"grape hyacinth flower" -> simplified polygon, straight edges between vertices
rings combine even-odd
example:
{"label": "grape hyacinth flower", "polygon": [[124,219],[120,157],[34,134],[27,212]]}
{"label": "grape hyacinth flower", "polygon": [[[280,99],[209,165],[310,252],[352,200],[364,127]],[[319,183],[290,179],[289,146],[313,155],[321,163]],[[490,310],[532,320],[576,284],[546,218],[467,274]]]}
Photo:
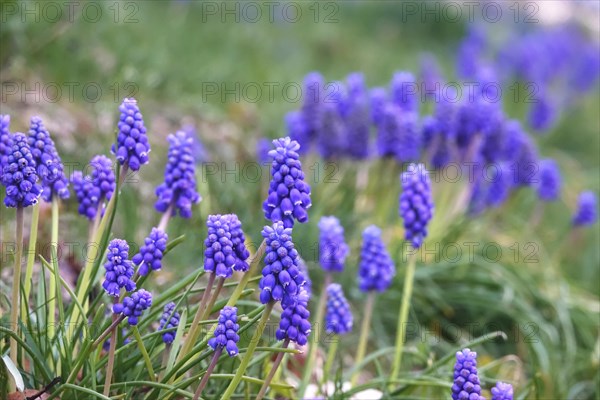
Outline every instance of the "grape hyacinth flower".
{"label": "grape hyacinth flower", "polygon": [[191,152],[192,155],[196,164],[200,164],[211,160],[204,145],[200,139],[199,135],[196,128],[194,124],[189,123],[184,125],[180,128],[183,131],[192,139]]}
{"label": "grape hyacinth flower", "polygon": [[505,157],[511,162],[514,173],[513,181],[516,186],[528,186],[533,184],[535,179],[535,174],[531,173],[536,169],[537,163],[537,154],[535,145],[529,136],[523,131],[519,122],[515,120],[511,120],[506,122],[505,129],[506,138],[504,152]]}
{"label": "grape hyacinth flower", "polygon": [[326,322],[326,328],[327,332],[342,335],[351,331],[353,324],[353,316],[348,303],[343,293],[341,285],[332,282],[327,288]]}
{"label": "grape hyacinth flower", "polygon": [[237,271],[241,271],[244,272],[248,271],[249,267],[246,260],[249,258],[250,254],[245,245],[245,235],[242,228],[242,223],[235,214],[229,214],[229,228],[231,235],[231,240],[233,249],[237,259],[233,269]]}
{"label": "grape hyacinth flower", "polygon": [[92,170],[91,181],[96,190],[97,202],[101,201],[102,199],[107,201],[110,200],[116,188],[116,179],[113,167],[113,161],[104,155],[96,155],[91,159],[90,164],[94,169]]}
{"label": "grape hyacinth flower", "polygon": [[106,271],[105,274],[105,279],[102,286],[108,294],[114,297],[118,297],[122,288],[129,292],[135,290],[136,286],[135,282],[131,279],[134,273],[133,263],[128,258],[129,247],[126,241],[119,239],[114,239],[108,244],[107,257],[107,261],[104,266]]}
{"label": "grape hyacinth flower", "polygon": [[404,71],[398,71],[393,75],[390,87],[391,99],[393,103],[400,107],[402,111],[411,112],[417,112],[418,108],[418,104],[417,85],[416,80],[412,73]]}
{"label": "grape hyacinth flower", "polygon": [[322,117],[321,126],[317,134],[317,148],[320,154],[324,159],[339,158],[344,155],[346,148],[346,134],[344,121],[340,113],[341,101],[341,82],[336,82],[332,84],[334,88],[332,94],[328,95],[328,99],[322,103]]}
{"label": "grape hyacinth flower", "polygon": [[487,192],[485,201],[487,206],[498,207],[507,199],[513,186],[512,172],[509,166],[505,163],[500,162],[497,166],[497,175],[491,178],[487,188]]}
{"label": "grape hyacinth flower", "polygon": [[491,400],[513,400],[513,389],[512,385],[507,383],[501,382],[497,382],[495,386],[491,390],[492,397]]}
{"label": "grape hyacinth flower", "polygon": [[555,106],[547,93],[543,92],[538,94],[537,98],[533,102],[529,111],[528,119],[529,124],[534,131],[541,133],[545,132],[552,128],[557,118],[557,111]]}
{"label": "grape hyacinth flower", "polygon": [[246,272],[248,268],[247,260],[249,256],[249,252],[245,246],[245,236],[242,229],[242,225],[235,213],[226,215],[209,215],[207,222],[208,234],[205,240],[204,267],[207,272],[214,273],[218,276],[224,278],[228,278],[232,275],[233,270]]}
{"label": "grape hyacinth flower", "polygon": [[93,184],[89,176],[84,177],[82,171],[74,171],[72,174],[70,179],[73,186],[76,197],[79,204],[78,209],[79,214],[84,216],[90,220],[94,220],[97,210],[97,205],[94,199],[97,199],[96,190],[97,189]]}
{"label": "grape hyacinth flower", "polygon": [[150,235],[145,238],[144,243],[137,254],[132,259],[133,265],[139,265],[138,273],[142,276],[147,275],[151,268],[153,270],[160,270],[162,267],[162,259],[167,245],[168,235],[164,232],[156,228],[152,228]]}
{"label": "grape hyacinth flower", "polygon": [[272,141],[276,148],[268,153],[273,158],[271,170],[272,179],[270,184],[268,197],[263,204],[263,209],[266,218],[274,222],[282,221],[286,228],[294,227],[294,219],[303,224],[308,221],[307,209],[311,206],[310,187],[304,180],[304,175],[298,153],[300,146],[297,142],[287,137]]}
{"label": "grape hyacinth flower", "polygon": [[121,165],[127,165],[134,171],[138,171],[142,165],[147,164],[149,160],[148,155],[151,149],[150,148],[142,115],[135,99],[133,98],[125,98],[119,107],[120,115],[120,119],[118,125],[118,133],[116,146],[113,143],[112,151]]}
{"label": "grape hyacinth flower", "polygon": [[477,353],[469,350],[471,349],[465,349],[456,353],[456,361],[454,369],[454,383],[452,387],[452,399],[455,400],[486,400],[481,394],[481,388],[477,370],[477,360],[476,362]]}
{"label": "grape hyacinth flower", "polygon": [[68,188],[69,183],[64,173],[64,166],[47,129],[45,127],[40,117],[32,117],[30,123],[30,129],[28,133],[28,142],[37,167],[38,175],[40,176],[43,189],[42,198],[49,203],[55,195],[62,199],[67,199],[70,194]]}
{"label": "grape hyacinth flower", "polygon": [[[180,320],[180,314],[175,310],[176,304],[173,302],[169,302],[164,306],[163,313],[160,320],[159,331],[177,328],[179,324]],[[171,344],[174,340],[176,335],[176,331],[169,331],[162,334],[162,339],[165,344]]]}
{"label": "grape hyacinth flower", "polygon": [[124,298],[122,303],[117,303],[112,306],[114,314],[122,314],[128,318],[128,323],[133,326],[138,324],[141,315],[143,311],[151,307],[152,303],[152,294],[144,289],[139,289],[139,290]]}
{"label": "grape hyacinth flower", "polygon": [[0,115],[0,177],[2,176],[5,166],[7,166],[7,160],[8,154],[11,148],[10,140],[11,140],[9,131],[10,119],[9,115]]}
{"label": "grape hyacinth flower", "polygon": [[292,228],[286,228],[282,222],[277,222],[270,226],[265,226],[261,232],[266,241],[266,247],[264,260],[266,265],[262,271],[262,277],[259,284],[261,303],[266,304],[272,301],[281,301],[282,307],[286,307],[293,302],[297,295],[299,286],[304,285],[304,279],[298,266],[299,255],[292,240]]}
{"label": "grape hyacinth flower", "polygon": [[[301,108],[304,124],[305,134],[309,141],[315,140],[317,133],[321,130],[322,116],[322,103],[323,101],[325,84],[323,76],[318,72],[310,72],[305,77],[303,83],[303,103]],[[304,146],[306,143],[299,142]]]}
{"label": "grape hyacinth flower", "polygon": [[387,99],[387,93],[385,89],[381,87],[377,87],[370,90],[369,94],[370,98],[371,118],[374,125],[378,126],[383,120],[383,112],[388,100]]}
{"label": "grape hyacinth flower", "polygon": [[573,225],[578,226],[592,225],[596,222],[598,218],[597,209],[597,197],[593,192],[589,191],[585,191],[580,193],[578,201],[578,208],[572,220]]}
{"label": "grape hyacinth flower", "polygon": [[320,262],[323,269],[328,272],[342,272],[344,268],[344,264],[349,252],[349,248],[344,239],[344,230],[339,220],[333,216],[323,216],[319,222],[318,226],[320,230],[320,240],[319,247],[320,257]]}
{"label": "grape hyacinth flower", "polygon": [[91,220],[95,218],[100,205],[104,205],[104,200],[110,200],[116,187],[116,180],[112,165],[112,161],[107,157],[103,155],[97,155],[92,158],[90,164],[94,169],[91,176],[84,176],[81,171],[74,171],[70,178],[72,184],[79,204],[78,213]]}
{"label": "grape hyacinth flower", "polygon": [[387,289],[390,285],[395,274],[395,268],[392,260],[381,238],[381,229],[374,225],[371,225],[364,230],[363,235],[363,243],[361,251],[361,258],[359,266],[359,289],[365,292],[375,290],[381,292]]}
{"label": "grape hyacinth flower", "polygon": [[401,175],[402,191],[399,201],[399,212],[404,221],[405,235],[405,240],[410,241],[414,248],[419,248],[422,244],[424,239],[427,235],[427,227],[428,223],[433,216],[434,208],[431,192],[429,175],[423,164],[410,164],[406,172]]}
{"label": "grape hyacinth flower", "polygon": [[342,115],[344,120],[346,143],[345,147],[349,156],[358,159],[364,159],[368,157],[370,150],[370,124],[371,120],[369,106],[370,101],[362,73],[353,73],[347,76],[347,93],[344,102]]}
{"label": "grape hyacinth flower", "polygon": [[11,136],[10,142],[11,146],[3,168],[2,183],[6,188],[6,196],[3,203],[10,208],[28,207],[37,203],[43,189],[37,182],[39,178],[36,171],[36,164],[26,137],[23,133],[18,132]]}
{"label": "grape hyacinth flower", "polygon": [[215,350],[218,348],[225,348],[229,356],[232,357],[238,355],[239,351],[237,345],[239,338],[238,332],[239,326],[237,322],[237,308],[235,307],[225,306],[220,312],[217,325],[214,332],[214,338],[211,338],[207,344]]}
{"label": "grape hyacinth flower", "polygon": [[158,199],[155,204],[156,210],[163,213],[168,211],[170,207],[173,207],[171,214],[176,215],[179,211],[179,215],[184,218],[190,218],[192,214],[192,205],[197,203],[202,199],[196,190],[195,167],[194,158],[192,152],[193,140],[183,131],[179,131],[168,136],[169,145],[168,160],[165,169],[165,181],[157,187],[156,192]]}
{"label": "grape hyacinth flower", "polygon": [[309,295],[305,288],[301,285],[298,295],[296,296],[295,301],[289,304],[282,312],[279,328],[276,332],[276,336],[277,340],[283,340],[288,339],[302,346],[307,344],[307,338],[311,331],[311,324],[309,320],[310,314],[308,307]]}
{"label": "grape hyacinth flower", "polygon": [[559,167],[555,161],[551,159],[541,160],[539,164],[537,193],[539,198],[544,201],[553,201],[559,198],[561,186],[561,179]]}
{"label": "grape hyacinth flower", "polygon": [[378,154],[383,157],[397,157],[401,143],[401,111],[399,107],[393,104],[388,104],[383,107],[380,121],[378,125],[377,138],[377,146]]}

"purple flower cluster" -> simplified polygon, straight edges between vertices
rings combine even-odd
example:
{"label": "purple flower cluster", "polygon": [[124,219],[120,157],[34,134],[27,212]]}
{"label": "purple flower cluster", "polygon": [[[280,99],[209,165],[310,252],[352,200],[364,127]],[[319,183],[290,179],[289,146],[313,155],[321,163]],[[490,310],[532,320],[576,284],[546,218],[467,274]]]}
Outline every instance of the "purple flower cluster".
{"label": "purple flower cluster", "polygon": [[353,324],[353,316],[348,303],[343,293],[341,285],[333,283],[327,287],[326,322],[326,329],[328,333],[334,333],[340,335],[346,334],[351,331]]}
{"label": "purple flower cluster", "polygon": [[492,397],[491,400],[513,400],[513,389],[512,385],[507,383],[501,382],[497,382],[495,386],[491,390]]}
{"label": "purple flower cluster", "polygon": [[371,225],[364,230],[363,235],[363,242],[358,274],[360,290],[365,291],[377,290],[381,292],[387,289],[392,282],[395,272],[395,268],[392,260],[381,238],[381,230],[377,226]]}
{"label": "purple flower cluster", "polygon": [[434,206],[431,194],[430,181],[428,172],[422,164],[410,164],[406,172],[401,175],[402,191],[399,200],[399,212],[404,221],[405,235],[405,239],[411,242],[414,248],[419,248],[422,244],[424,239],[427,235],[427,225],[433,215],[434,210]]}
{"label": "purple flower cluster", "polygon": [[395,104],[404,112],[418,112],[418,98],[416,80],[412,73],[405,71],[399,71],[393,74],[390,86],[391,101]]}
{"label": "purple flower cluster", "polygon": [[45,127],[40,117],[32,117],[30,123],[30,129],[28,133],[28,142],[34,159],[36,163],[38,176],[40,177],[43,189],[42,198],[49,203],[55,195],[62,199],[68,198],[70,194],[68,187],[69,183],[64,173],[64,166],[47,129]]}
{"label": "purple flower cluster", "polygon": [[553,201],[559,198],[561,186],[561,179],[560,170],[556,162],[552,159],[540,160],[539,166],[537,184],[537,191],[539,199],[545,201]]}
{"label": "purple flower cluster", "polygon": [[282,222],[277,222],[270,226],[265,226],[261,233],[266,241],[266,252],[264,260],[266,264],[262,271],[262,277],[259,284],[260,292],[260,300],[264,304],[274,301],[281,301],[284,308],[293,303],[297,295],[299,286],[304,285],[304,278],[298,266],[299,255],[292,241],[292,228],[285,228]]}
{"label": "purple flower cluster", "polygon": [[139,289],[139,290],[124,298],[122,303],[117,303],[113,305],[113,312],[116,314],[122,314],[128,318],[129,325],[137,325],[139,321],[139,317],[141,316],[143,311],[151,307],[152,303],[152,294],[144,289]]}
{"label": "purple flower cluster", "polygon": [[246,271],[248,267],[246,263],[249,253],[245,246],[244,242],[245,238],[241,227],[241,223],[235,214],[229,214],[225,215],[210,215],[207,219],[207,226],[208,234],[205,240],[204,264],[204,268],[207,272],[214,273],[218,276],[224,278],[230,278],[234,270]]}
{"label": "purple flower cluster", "polygon": [[326,216],[321,218],[318,225],[320,230],[320,240],[319,244],[320,260],[321,265],[324,270],[330,272],[342,272],[344,268],[344,264],[349,252],[349,248],[344,239],[344,230],[338,219],[333,216]]}
{"label": "purple flower cluster", "polygon": [[[180,314],[175,310],[176,304],[173,302],[169,302],[164,306],[163,313],[160,320],[159,327],[159,331],[173,329],[178,327],[180,320]],[[176,334],[175,330],[171,330],[162,334],[163,343],[170,344],[174,341]]]}
{"label": "purple flower cluster", "polygon": [[309,320],[310,314],[308,308],[309,294],[302,285],[294,301],[287,305],[282,312],[279,328],[276,332],[276,339],[281,340],[288,339],[302,346],[307,343],[307,338],[311,331],[311,324]]}
{"label": "purple flower cluster", "polygon": [[23,133],[17,132],[10,139],[10,149],[6,158],[6,162],[2,169],[2,183],[6,188],[6,196],[3,203],[8,207],[14,208],[21,207],[27,207],[36,204],[43,190],[41,186],[37,183],[39,178],[36,172],[36,164],[30,148],[27,142],[27,138]]}
{"label": "purple flower cluster", "polygon": [[128,292],[135,290],[136,284],[132,279],[134,272],[133,264],[128,258],[129,247],[126,241],[119,239],[114,239],[108,244],[107,257],[107,261],[104,266],[105,268],[105,279],[102,286],[109,295],[116,297],[120,296],[120,290],[124,288]]}
{"label": "purple flower cluster", "polygon": [[103,155],[97,155],[92,158],[90,165],[94,168],[91,176],[84,176],[81,171],[74,171],[71,176],[71,180],[79,206],[78,210],[80,214],[91,220],[95,218],[97,212],[101,205],[103,206],[105,201],[110,200],[116,188],[115,174],[113,170],[112,161],[107,157]]}
{"label": "purple flower cluster", "polygon": [[160,212],[166,212],[170,207],[174,207],[172,211],[173,216],[178,211],[180,216],[184,218],[190,218],[192,214],[192,205],[197,203],[202,199],[196,190],[195,167],[194,157],[192,153],[193,147],[193,139],[183,131],[179,131],[168,136],[168,140],[170,144],[168,154],[168,160],[165,170],[165,181],[161,185],[157,187],[156,192],[158,199],[155,205],[156,210]]}
{"label": "purple flower cluster", "polygon": [[215,351],[218,348],[225,348],[229,356],[232,357],[236,356],[239,352],[237,345],[240,339],[238,333],[239,325],[237,322],[237,308],[235,307],[225,306],[220,312],[217,325],[214,332],[214,337],[208,341],[208,345],[212,347]]}
{"label": "purple flower cluster", "polygon": [[266,218],[274,222],[282,221],[286,227],[293,227],[295,218],[299,223],[304,223],[308,221],[307,209],[311,206],[310,191],[310,187],[304,180],[304,175],[299,157],[298,150],[300,146],[297,142],[287,137],[272,141],[276,148],[270,151],[269,155],[273,158],[271,170],[272,179],[270,184],[268,197],[263,204],[263,209]]}
{"label": "purple flower cluster", "polygon": [[348,90],[347,96],[343,101],[343,106],[342,115],[345,127],[344,141],[346,142],[346,150],[349,156],[355,159],[364,159],[368,157],[370,153],[370,100],[366,85],[364,81],[364,77],[362,73],[351,73],[346,79]]}
{"label": "purple flower cluster", "polygon": [[454,383],[452,387],[452,399],[455,400],[486,400],[481,394],[481,388],[477,370],[477,360],[476,362],[477,353],[469,350],[471,349],[465,349],[456,353],[456,361],[454,369]]}
{"label": "purple flower cluster", "polygon": [[132,259],[133,265],[139,265],[138,273],[142,276],[147,275],[151,268],[153,270],[160,270],[162,267],[162,262],[163,254],[166,249],[168,239],[168,235],[164,232],[156,228],[152,228],[150,235],[144,239],[144,243],[140,248],[139,252]]}
{"label": "purple flower cluster", "polygon": [[572,220],[573,225],[578,226],[592,225],[597,221],[598,217],[597,211],[598,203],[596,195],[590,191],[585,191],[580,194],[578,200],[578,207],[576,212]]}
{"label": "purple flower cluster", "polygon": [[117,144],[112,146],[112,151],[121,165],[127,164],[131,170],[136,171],[140,169],[141,165],[147,164],[149,159],[148,155],[150,148],[142,115],[135,99],[131,98],[125,98],[119,107],[120,115],[118,126]]}
{"label": "purple flower cluster", "polygon": [[403,162],[416,160],[419,156],[421,146],[420,135],[418,128],[418,118],[416,112],[407,111],[403,110],[397,105],[389,103],[385,105],[382,110],[381,120],[378,125],[377,146],[379,155],[384,157],[388,156],[396,158],[399,162]]}

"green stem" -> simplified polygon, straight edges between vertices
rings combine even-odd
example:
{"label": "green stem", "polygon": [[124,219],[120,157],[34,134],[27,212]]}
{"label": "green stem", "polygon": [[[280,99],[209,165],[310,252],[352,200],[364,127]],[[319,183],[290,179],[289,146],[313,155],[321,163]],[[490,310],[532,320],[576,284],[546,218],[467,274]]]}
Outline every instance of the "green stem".
{"label": "green stem", "polygon": [[321,324],[323,320],[326,302],[326,293],[327,287],[331,283],[332,279],[331,273],[327,273],[323,287],[320,296],[315,318],[313,321],[314,333],[310,341],[305,367],[303,373],[301,384],[298,391],[298,397],[303,398],[311,377],[316,359],[318,345],[321,332]]}
{"label": "green stem", "polygon": [[337,349],[340,338],[338,335],[334,335],[333,338],[334,339],[330,346],[329,345],[328,355],[323,371],[323,378],[321,387],[323,388],[325,396],[328,397],[327,390],[329,376],[329,372],[333,365],[337,351]]}
{"label": "green stem", "polygon": [[[19,298],[21,278],[23,242],[23,217],[24,209],[22,206],[18,206],[16,210],[16,242],[15,265],[13,278],[12,297],[10,319],[10,329],[13,329],[17,336],[19,336],[18,322],[19,312]],[[10,357],[15,364],[18,364],[18,345],[16,340],[11,337],[10,344]]]}
{"label": "green stem", "polygon": [[396,340],[395,353],[392,371],[390,378],[393,381],[397,380],[401,366],[402,357],[405,340],[409,307],[410,307],[411,298],[414,280],[414,276],[416,263],[416,257],[413,251],[409,257],[404,284],[402,300],[398,322]]}
{"label": "green stem", "polygon": [[[375,296],[375,291],[370,291],[366,300],[362,324],[361,327],[361,332],[356,357],[353,364],[357,365],[361,364],[364,358],[368,341],[370,324],[374,304]],[[355,387],[358,380],[359,372],[357,369],[352,375],[351,382],[351,387]]]}
{"label": "green stem", "polygon": [[[110,388],[114,366],[115,353],[116,347],[117,335],[116,326],[112,329],[111,336],[111,340],[109,349],[107,369],[106,372],[104,387],[103,391],[103,395],[108,397],[110,393]],[[118,318],[116,314],[113,314],[112,318],[113,320],[113,326],[115,322],[116,322]]]}
{"label": "green stem", "polygon": [[51,263],[53,267],[53,271],[50,275],[48,307],[48,337],[51,341],[54,338],[56,330],[56,308],[57,296],[60,295],[57,290],[59,279],[59,275],[57,255],[58,239],[58,231],[59,213],[57,196],[54,196],[52,203],[52,218],[51,241]]}
{"label": "green stem", "polygon": [[209,273],[208,283],[204,291],[197,311],[193,320],[182,348],[177,359],[177,362],[181,361],[185,354],[189,352],[193,345],[196,341],[199,333],[198,329],[201,322],[204,311],[204,308],[208,299],[214,283],[215,277],[215,273]]}
{"label": "green stem", "polygon": [[33,266],[35,261],[36,253],[37,238],[39,219],[40,208],[39,204],[35,204],[32,208],[32,217],[30,229],[29,244],[27,259],[24,287],[24,294],[23,298],[26,300],[22,303],[21,312],[21,319],[24,325],[27,319],[27,314],[28,312],[27,305],[31,291],[32,278],[33,274]]}
{"label": "green stem", "polygon": [[137,326],[133,326],[132,330],[136,339],[137,344],[140,351],[143,357],[150,376],[150,381],[156,381],[156,375],[155,375],[149,355],[144,345],[140,334]]}
{"label": "green stem", "polygon": [[216,288],[211,297],[202,315],[202,320],[206,320],[210,314],[222,289],[225,280],[223,277],[219,277]]}
{"label": "green stem", "polygon": [[214,354],[210,364],[207,369],[195,393],[193,400],[198,400],[210,377],[222,353],[223,347],[218,347]]}
{"label": "green stem", "polygon": [[243,376],[257,346],[267,323],[270,315],[275,303],[270,301],[266,306],[260,319],[257,328],[257,333],[252,339],[232,381],[221,398],[223,400],[229,400],[242,379]]}
{"label": "green stem", "polygon": [[[278,353],[273,365],[260,390],[255,400],[262,400],[262,399],[266,393],[267,389],[268,389],[275,374],[284,357],[285,353],[282,351]],[[282,345],[282,349],[287,349],[290,341],[289,339],[285,339]]]}

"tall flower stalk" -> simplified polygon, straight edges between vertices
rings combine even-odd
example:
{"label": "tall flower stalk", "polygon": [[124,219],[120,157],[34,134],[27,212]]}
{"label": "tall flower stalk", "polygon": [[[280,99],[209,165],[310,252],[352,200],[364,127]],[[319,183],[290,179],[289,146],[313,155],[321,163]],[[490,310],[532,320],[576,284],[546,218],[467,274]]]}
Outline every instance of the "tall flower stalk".
{"label": "tall flower stalk", "polygon": [[[401,177],[402,189],[399,201],[399,212],[404,221],[405,235],[405,240],[409,242],[412,249],[416,250],[422,245],[427,233],[427,226],[433,215],[434,207],[432,197],[428,172],[422,164],[411,164]],[[409,255],[405,278],[397,330],[395,352],[390,379],[393,381],[397,380],[400,371],[402,358],[406,337],[407,322],[413,287],[416,262],[415,251],[411,251]]]}
{"label": "tall flower stalk", "polygon": [[299,255],[292,240],[292,228],[285,228],[283,222],[279,221],[270,226],[265,226],[261,233],[266,240],[265,267],[262,272],[263,276],[259,284],[261,303],[266,305],[257,327],[257,331],[250,343],[235,375],[222,397],[225,400],[230,399],[240,382],[259,342],[274,305],[278,302],[285,308],[293,304],[296,300],[299,288],[304,284],[304,279],[299,267]]}
{"label": "tall flower stalk", "polygon": [[[366,228],[363,233],[363,243],[361,251],[361,258],[359,268],[359,287],[361,291],[368,293],[365,304],[357,353],[355,360],[355,365],[360,365],[365,355],[369,335],[370,325],[375,299],[375,293],[385,291],[390,285],[395,274],[395,270],[393,262],[381,238],[381,230],[377,227],[373,225]],[[353,387],[357,383],[359,369],[356,369],[351,381]]]}
{"label": "tall flower stalk", "polygon": [[322,385],[327,396],[327,389],[329,373],[332,368],[335,359],[340,337],[350,332],[353,326],[353,317],[348,303],[344,295],[341,285],[337,284],[330,284],[327,288],[327,300],[326,329],[328,334],[332,335],[332,341],[328,350],[328,355],[327,360],[323,369],[323,378]]}

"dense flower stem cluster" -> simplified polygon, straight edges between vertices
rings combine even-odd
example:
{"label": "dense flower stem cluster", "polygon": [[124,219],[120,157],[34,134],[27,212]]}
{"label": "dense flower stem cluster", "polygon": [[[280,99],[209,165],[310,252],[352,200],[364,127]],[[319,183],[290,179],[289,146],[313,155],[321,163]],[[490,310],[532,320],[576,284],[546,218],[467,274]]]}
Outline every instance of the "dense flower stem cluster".
{"label": "dense flower stem cluster", "polygon": [[492,397],[491,400],[513,400],[513,389],[512,385],[507,383],[501,382],[497,382],[495,386],[491,390]]}
{"label": "dense flower stem cluster", "polygon": [[37,166],[37,172],[41,180],[43,187],[42,198],[48,202],[52,201],[54,195],[62,199],[69,198],[68,181],[64,173],[64,167],[50,134],[39,117],[32,117],[28,137],[28,142]]}
{"label": "dense flower stem cluster", "polygon": [[263,209],[266,218],[275,223],[281,221],[287,229],[293,227],[295,219],[302,224],[308,221],[307,209],[311,206],[310,187],[304,180],[304,175],[298,153],[301,145],[287,137],[272,141],[276,148],[268,152],[272,159],[271,172],[272,178],[267,199],[263,202]]}
{"label": "dense flower stem cluster", "polygon": [[260,293],[260,299],[263,304],[274,302],[281,302],[284,308],[293,303],[297,295],[299,286],[304,283],[304,279],[298,267],[299,254],[295,248],[291,238],[292,228],[285,228],[283,222],[277,222],[270,226],[265,226],[262,231],[262,235],[266,240],[265,266],[262,271],[263,276],[259,283]]}
{"label": "dense flower stem cluster", "polygon": [[596,195],[592,191],[588,191],[580,193],[578,200],[578,207],[576,212],[572,219],[573,226],[579,226],[592,225],[597,221],[598,217],[597,206],[598,208],[598,203]]}
{"label": "dense flower stem cluster", "polygon": [[338,219],[332,216],[322,217],[319,223],[320,236],[319,247],[319,257],[322,268],[328,272],[342,272],[343,270],[345,261],[349,253],[349,249],[344,238],[344,230]]}
{"label": "dense flower stem cluster", "polygon": [[186,218],[190,218],[192,214],[192,206],[200,201],[201,197],[196,190],[195,165],[194,158],[192,153],[193,147],[193,139],[183,131],[179,131],[168,136],[169,145],[168,160],[165,170],[165,179],[164,183],[157,187],[156,192],[158,199],[155,204],[155,208],[160,212],[174,215],[178,212],[181,217]]}
{"label": "dense flower stem cluster", "polygon": [[162,334],[162,339],[165,344],[170,344],[174,341],[176,332],[172,330],[178,327],[180,320],[180,315],[175,309],[176,306],[174,302],[170,302],[165,305],[163,311],[159,324],[159,331],[166,330],[171,330]]}
{"label": "dense flower stem cluster", "polygon": [[148,274],[150,270],[160,270],[162,267],[162,259],[167,245],[168,235],[164,232],[156,228],[153,228],[149,236],[145,238],[144,243],[141,247],[139,253],[132,258],[132,262],[139,267],[138,271],[139,275],[144,276]]}
{"label": "dense flower stem cluster", "polygon": [[2,183],[6,188],[6,196],[3,203],[10,208],[28,207],[37,203],[43,189],[38,183],[39,178],[36,169],[36,164],[26,136],[24,134],[17,132],[10,139],[10,149],[6,158],[6,163],[3,168]]}
{"label": "dense flower stem cluster", "polygon": [[118,133],[116,145],[112,145],[112,151],[116,156],[117,160],[121,165],[125,165],[133,171],[138,171],[142,165],[147,164],[149,159],[148,155],[151,149],[150,148],[142,115],[135,99],[131,98],[125,98],[119,107],[120,115],[120,119],[118,125]]}
{"label": "dense flower stem cluster", "polygon": [[381,238],[381,229],[373,225],[371,225],[364,230],[363,235],[363,244],[361,250],[361,257],[359,267],[359,287],[363,292],[375,290],[381,292],[387,289],[390,285],[395,274],[395,268],[392,260]]}
{"label": "dense flower stem cluster", "polygon": [[208,345],[215,350],[218,348],[222,348],[226,349],[227,353],[231,358],[237,355],[239,351],[237,345],[240,336],[237,333],[239,326],[237,322],[237,307],[226,307],[221,310],[218,320],[217,326],[214,332],[214,337],[208,341]]}
{"label": "dense flower stem cluster", "polygon": [[477,353],[469,350],[471,349],[465,349],[456,353],[456,362],[454,368],[454,383],[452,387],[452,400],[486,400],[481,394],[481,388],[477,370]]}
{"label": "dense flower stem cluster", "polygon": [[121,295],[121,289],[124,289],[128,292],[135,290],[136,286],[132,279],[134,272],[133,264],[128,258],[129,245],[124,240],[118,239],[113,239],[109,244],[107,252],[107,261],[104,266],[106,271],[105,275],[105,279],[102,286],[110,296],[117,297]]}
{"label": "dense flower stem cluster", "polygon": [[139,290],[124,298],[122,303],[117,303],[113,305],[113,312],[116,314],[122,314],[127,318],[129,325],[137,325],[140,317],[143,311],[151,307],[152,303],[152,297],[151,293],[143,289],[139,289]]}
{"label": "dense flower stem cluster", "polygon": [[399,201],[399,212],[404,221],[405,235],[405,239],[410,242],[414,248],[418,248],[422,245],[424,238],[428,235],[427,226],[433,215],[434,209],[428,172],[422,164],[411,164],[406,172],[401,175],[402,191]]}
{"label": "dense flower stem cluster", "polygon": [[339,335],[344,335],[351,331],[353,324],[353,319],[350,307],[343,293],[341,285],[333,283],[327,287],[327,301],[326,324],[326,328],[327,332]]}

